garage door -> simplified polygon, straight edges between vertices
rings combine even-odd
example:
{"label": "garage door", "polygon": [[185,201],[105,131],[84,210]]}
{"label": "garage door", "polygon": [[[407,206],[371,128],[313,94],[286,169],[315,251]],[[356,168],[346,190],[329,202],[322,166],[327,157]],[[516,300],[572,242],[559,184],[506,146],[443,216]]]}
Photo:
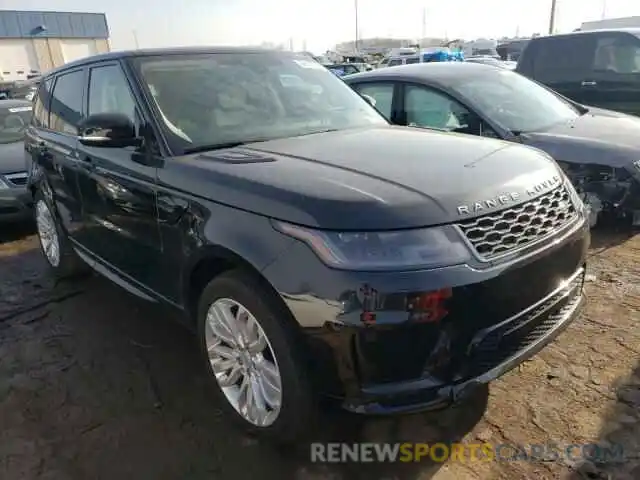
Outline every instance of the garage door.
{"label": "garage door", "polygon": [[34,46],[30,40],[8,39],[0,40],[0,75],[4,81],[27,80],[27,75],[39,72],[37,58]]}
{"label": "garage door", "polygon": [[91,39],[68,39],[60,41],[63,58],[65,63],[91,56],[97,54],[95,41]]}

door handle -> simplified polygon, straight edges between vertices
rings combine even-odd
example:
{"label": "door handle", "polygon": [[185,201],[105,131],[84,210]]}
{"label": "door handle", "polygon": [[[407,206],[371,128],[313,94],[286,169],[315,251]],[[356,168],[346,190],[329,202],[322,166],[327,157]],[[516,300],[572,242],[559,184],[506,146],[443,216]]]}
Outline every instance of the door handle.
{"label": "door handle", "polygon": [[585,87],[588,86],[597,86],[597,82],[595,81],[582,81],[581,86]]}

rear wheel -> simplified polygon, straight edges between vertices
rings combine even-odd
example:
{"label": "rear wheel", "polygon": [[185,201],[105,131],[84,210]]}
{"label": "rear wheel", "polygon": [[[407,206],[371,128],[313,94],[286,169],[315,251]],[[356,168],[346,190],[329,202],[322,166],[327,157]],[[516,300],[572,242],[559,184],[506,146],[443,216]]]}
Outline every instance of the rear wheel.
{"label": "rear wheel", "polygon": [[234,271],[223,274],[210,282],[201,296],[198,313],[199,340],[204,361],[210,374],[215,393],[226,413],[251,433],[267,437],[280,442],[288,442],[306,436],[315,414],[315,400],[305,374],[304,364],[297,352],[298,347],[293,330],[283,316],[286,312],[278,305],[274,294],[266,288],[251,274],[241,271]]}
{"label": "rear wheel", "polygon": [[34,200],[34,211],[38,237],[41,249],[46,260],[51,270],[58,279],[67,278],[83,274],[88,272],[89,268],[77,255],[71,246],[69,240],[60,227],[54,210],[41,192],[37,191]]}

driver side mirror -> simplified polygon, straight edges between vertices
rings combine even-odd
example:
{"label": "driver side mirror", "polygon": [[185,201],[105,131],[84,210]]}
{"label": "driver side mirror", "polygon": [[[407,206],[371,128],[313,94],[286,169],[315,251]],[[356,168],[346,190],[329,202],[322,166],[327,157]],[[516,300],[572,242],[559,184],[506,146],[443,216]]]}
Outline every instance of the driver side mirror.
{"label": "driver side mirror", "polygon": [[374,107],[376,107],[376,100],[372,97],[370,95],[362,94],[361,96],[369,103]]}
{"label": "driver side mirror", "polygon": [[134,124],[130,118],[126,115],[118,113],[100,113],[88,116],[79,126],[79,140],[83,145],[95,147],[120,148],[124,147],[141,145],[141,140],[136,134],[136,129]]}

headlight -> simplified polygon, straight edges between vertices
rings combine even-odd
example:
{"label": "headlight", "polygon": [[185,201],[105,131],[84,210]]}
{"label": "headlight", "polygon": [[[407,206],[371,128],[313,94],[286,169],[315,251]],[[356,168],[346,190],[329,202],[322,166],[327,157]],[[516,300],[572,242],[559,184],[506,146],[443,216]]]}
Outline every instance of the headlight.
{"label": "headlight", "polygon": [[565,181],[564,185],[569,194],[572,201],[577,211],[584,214],[586,210],[587,206],[584,202],[582,196],[577,191],[575,187],[571,181],[563,174]]}
{"label": "headlight", "polygon": [[462,264],[470,259],[470,252],[460,236],[454,228],[449,226],[420,229],[379,232],[337,232],[316,230],[280,222],[274,222],[275,228],[281,232],[304,242],[330,267],[347,270],[406,270],[432,268]]}
{"label": "headlight", "polygon": [[10,187],[5,183],[1,177],[0,178],[0,190],[7,189]]}

